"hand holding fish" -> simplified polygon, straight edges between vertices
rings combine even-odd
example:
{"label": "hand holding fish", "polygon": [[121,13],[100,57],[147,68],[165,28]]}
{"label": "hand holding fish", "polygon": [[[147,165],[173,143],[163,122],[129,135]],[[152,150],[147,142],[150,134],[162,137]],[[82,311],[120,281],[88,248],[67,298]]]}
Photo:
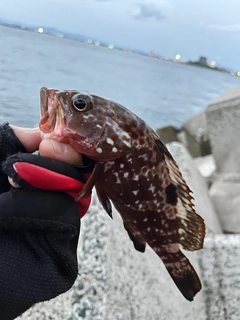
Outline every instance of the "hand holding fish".
{"label": "hand holding fish", "polygon": [[[59,153],[55,146],[59,143],[53,145],[49,139],[41,141],[40,131],[10,126],[7,123],[0,125],[0,232],[1,236],[0,247],[0,267],[1,271],[0,280],[0,307],[1,319],[8,320],[16,318],[35,303],[53,298],[71,288],[78,274],[78,267],[76,254],[80,228],[79,214],[81,217],[87,210],[90,202],[90,198],[80,201],[77,205],[74,200],[75,194],[74,185],[78,191],[83,187],[86,180],[87,171],[92,170],[90,166],[79,166],[83,158],[68,145],[62,145],[66,151]],[[22,188],[11,188],[8,181],[8,175]],[[33,155],[29,153],[34,151],[40,147],[44,156]],[[77,165],[77,169],[62,162],[69,162]],[[52,156],[53,160],[45,155]],[[61,159],[61,162],[54,159]],[[53,191],[43,191],[49,189]]]}

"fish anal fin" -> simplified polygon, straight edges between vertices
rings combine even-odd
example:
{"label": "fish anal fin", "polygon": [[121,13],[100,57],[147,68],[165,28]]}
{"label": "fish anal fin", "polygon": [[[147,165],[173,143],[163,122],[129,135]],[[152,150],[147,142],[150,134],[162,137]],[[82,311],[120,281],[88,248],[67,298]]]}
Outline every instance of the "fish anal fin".
{"label": "fish anal fin", "polygon": [[76,203],[80,198],[82,198],[90,196],[93,188],[96,183],[102,175],[104,172],[104,166],[103,164],[98,162],[95,166],[93,171],[90,177],[80,192],[75,199]]}
{"label": "fish anal fin", "polygon": [[111,203],[106,193],[105,192],[97,182],[95,186],[95,187],[97,194],[99,200],[104,209],[111,218],[113,218],[112,215],[112,208]]}
{"label": "fish anal fin", "polygon": [[124,221],[124,227],[126,230],[129,236],[129,237],[133,243],[136,250],[140,252],[144,253],[146,248],[146,243],[137,237],[127,225]]}

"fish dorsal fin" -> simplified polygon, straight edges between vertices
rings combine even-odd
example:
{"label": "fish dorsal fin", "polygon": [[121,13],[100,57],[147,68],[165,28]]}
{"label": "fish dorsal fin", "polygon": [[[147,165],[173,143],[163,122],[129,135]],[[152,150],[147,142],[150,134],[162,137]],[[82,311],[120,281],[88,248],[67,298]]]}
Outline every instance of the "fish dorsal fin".
{"label": "fish dorsal fin", "polygon": [[159,152],[164,155],[166,165],[168,169],[170,178],[172,182],[173,188],[176,193],[177,197],[175,206],[176,218],[178,229],[178,242],[182,245],[183,249],[191,251],[202,249],[206,230],[205,231],[205,226],[204,219],[196,213],[194,208],[192,192],[188,186],[181,173],[177,164],[169,152],[166,147],[161,141],[156,134],[155,139]]}

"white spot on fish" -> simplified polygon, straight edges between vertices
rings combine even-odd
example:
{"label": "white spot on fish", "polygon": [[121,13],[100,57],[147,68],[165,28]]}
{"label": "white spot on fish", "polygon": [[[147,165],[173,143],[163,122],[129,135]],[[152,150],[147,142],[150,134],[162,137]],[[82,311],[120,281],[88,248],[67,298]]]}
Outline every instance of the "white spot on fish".
{"label": "white spot on fish", "polygon": [[127,172],[124,173],[124,178],[127,178],[129,175],[129,173]]}
{"label": "white spot on fish", "polygon": [[114,142],[111,138],[107,138],[106,140],[108,144],[113,145],[114,143]]}
{"label": "white spot on fish", "polygon": [[142,221],[146,222],[148,219],[146,218]]}
{"label": "white spot on fish", "polygon": [[130,142],[123,140],[123,142],[127,147],[131,147],[131,146]]}
{"label": "white spot on fish", "polygon": [[139,191],[140,190],[134,190],[133,193],[135,195],[137,195]]}
{"label": "white spot on fish", "polygon": [[148,190],[152,192],[153,194],[155,190],[155,187],[151,184],[150,188]]}
{"label": "white spot on fish", "polygon": [[102,149],[101,148],[97,148],[96,150],[98,153],[102,153]]}
{"label": "white spot on fish", "polygon": [[96,127],[101,129],[102,127],[102,125],[101,127],[98,123],[96,126]]}
{"label": "white spot on fish", "polygon": [[120,164],[120,168],[124,168],[124,164]]}
{"label": "white spot on fish", "polygon": [[148,233],[151,229],[152,228],[147,228]]}
{"label": "white spot on fish", "polygon": [[148,161],[149,160],[147,154],[143,154],[143,155],[138,156],[138,158],[142,158],[144,161]]}
{"label": "white spot on fish", "polygon": [[133,180],[138,181],[139,180],[139,176],[137,175],[136,174],[133,178]]}
{"label": "white spot on fish", "polygon": [[116,153],[118,150],[116,147],[113,147],[112,150],[112,152]]}
{"label": "white spot on fish", "polygon": [[185,233],[184,229],[180,228],[178,231],[179,234],[181,235]]}
{"label": "white spot on fish", "polygon": [[183,219],[181,219],[181,223],[186,227],[187,227],[187,224],[185,220]]}
{"label": "white spot on fish", "polygon": [[179,251],[179,245],[176,243],[172,243],[174,244],[169,244],[165,246],[166,251],[170,253],[175,253]]}

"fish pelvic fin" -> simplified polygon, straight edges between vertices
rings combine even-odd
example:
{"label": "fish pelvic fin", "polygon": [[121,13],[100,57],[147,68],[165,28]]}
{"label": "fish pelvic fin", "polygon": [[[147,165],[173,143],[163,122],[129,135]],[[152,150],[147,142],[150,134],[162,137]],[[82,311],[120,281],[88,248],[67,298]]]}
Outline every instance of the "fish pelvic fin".
{"label": "fish pelvic fin", "polygon": [[98,183],[96,183],[95,187],[97,194],[99,200],[104,209],[111,218],[113,219],[112,212],[112,206],[110,201],[107,195]]}
{"label": "fish pelvic fin", "polygon": [[[174,282],[182,294],[188,301],[193,301],[195,295],[201,290],[202,286],[199,278],[195,270],[189,261],[183,253],[179,250],[176,252],[168,252],[165,250],[161,250],[161,254],[157,253],[163,261],[166,268]],[[170,246],[172,245],[167,245]]]}
{"label": "fish pelvic fin", "polygon": [[104,164],[98,162],[95,166],[93,171],[90,177],[80,192],[75,199],[76,203],[79,199],[90,196],[93,188],[97,182],[104,172]]}

